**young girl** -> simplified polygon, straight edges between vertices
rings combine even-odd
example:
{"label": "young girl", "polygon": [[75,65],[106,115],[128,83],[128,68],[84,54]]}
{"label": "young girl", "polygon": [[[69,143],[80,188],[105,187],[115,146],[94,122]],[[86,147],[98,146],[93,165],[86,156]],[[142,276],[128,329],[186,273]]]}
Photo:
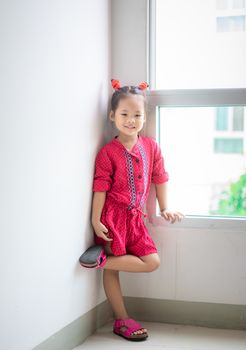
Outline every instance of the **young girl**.
{"label": "young girl", "polygon": [[110,120],[115,124],[118,134],[111,142],[102,147],[96,158],[94,179],[93,186],[92,223],[95,233],[95,240],[96,246],[89,248],[80,258],[81,266],[103,268],[103,280],[105,292],[114,312],[115,318],[113,332],[129,340],[144,340],[148,337],[147,330],[138,323],[129,317],[123,301],[119,278],[119,271],[132,272],[150,272],[159,268],[160,262],[155,244],[148,232],[142,218],[144,216],[143,207],[147,199],[151,182],[155,184],[156,193],[161,215],[164,219],[173,223],[182,219],[183,215],[178,212],[172,212],[168,210],[166,196],[166,183],[168,179],[168,174],[165,170],[164,163],[160,148],[154,139],[138,135],[146,121],[145,102],[145,95],[144,91],[148,85],[142,82],[139,86],[128,86],[120,87],[119,81],[112,79],[112,85],[115,90],[112,97],[111,104]]}

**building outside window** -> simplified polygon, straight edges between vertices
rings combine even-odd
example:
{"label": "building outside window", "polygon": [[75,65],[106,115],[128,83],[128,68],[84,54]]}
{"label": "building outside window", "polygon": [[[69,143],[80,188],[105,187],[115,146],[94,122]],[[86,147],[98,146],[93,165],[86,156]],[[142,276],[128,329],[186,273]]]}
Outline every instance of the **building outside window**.
{"label": "building outside window", "polygon": [[216,19],[216,26],[217,32],[228,32],[241,31],[245,31],[246,11],[245,4],[245,0],[217,0],[216,3],[217,16]]}

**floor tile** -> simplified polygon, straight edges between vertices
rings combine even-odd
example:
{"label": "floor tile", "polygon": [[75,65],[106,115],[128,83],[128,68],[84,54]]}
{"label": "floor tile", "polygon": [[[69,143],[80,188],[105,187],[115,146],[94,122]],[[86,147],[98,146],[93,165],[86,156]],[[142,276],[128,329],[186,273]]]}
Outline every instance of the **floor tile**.
{"label": "floor tile", "polygon": [[149,337],[146,341],[140,342],[130,342],[112,333],[112,323],[107,324],[103,327],[99,329],[82,344],[73,350],[100,350],[115,350],[140,349],[157,350],[161,349],[170,350],[246,350],[246,331],[229,330],[225,330],[210,328],[189,326],[157,323],[145,322],[141,322],[143,326],[148,327]]}

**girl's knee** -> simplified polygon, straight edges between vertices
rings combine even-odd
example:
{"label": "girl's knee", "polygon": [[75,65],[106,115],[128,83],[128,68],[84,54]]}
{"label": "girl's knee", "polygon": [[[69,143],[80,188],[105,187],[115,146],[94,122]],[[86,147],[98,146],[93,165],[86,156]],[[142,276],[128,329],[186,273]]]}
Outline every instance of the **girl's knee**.
{"label": "girl's knee", "polygon": [[158,255],[159,254],[152,254],[146,257],[144,257],[141,259],[145,262],[146,266],[146,272],[150,272],[154,271],[159,268],[160,264],[160,259]]}
{"label": "girl's knee", "polygon": [[156,256],[152,258],[150,265],[150,272],[154,271],[158,269],[160,265],[160,259],[158,255],[156,255]]}

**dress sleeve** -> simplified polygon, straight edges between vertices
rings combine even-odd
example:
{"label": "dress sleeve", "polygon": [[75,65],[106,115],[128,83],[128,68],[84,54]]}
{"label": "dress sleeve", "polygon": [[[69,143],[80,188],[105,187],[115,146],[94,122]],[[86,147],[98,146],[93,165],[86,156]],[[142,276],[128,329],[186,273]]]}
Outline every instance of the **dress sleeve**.
{"label": "dress sleeve", "polygon": [[152,176],[152,183],[156,184],[160,184],[168,181],[169,177],[169,176],[168,172],[166,172],[164,164],[164,159],[162,155],[161,150],[159,146],[155,140],[154,143],[154,158]]}
{"label": "dress sleeve", "polygon": [[97,155],[95,163],[95,171],[93,183],[93,192],[102,192],[107,191],[111,188],[113,171],[111,162],[109,157],[105,148],[102,148]]}

